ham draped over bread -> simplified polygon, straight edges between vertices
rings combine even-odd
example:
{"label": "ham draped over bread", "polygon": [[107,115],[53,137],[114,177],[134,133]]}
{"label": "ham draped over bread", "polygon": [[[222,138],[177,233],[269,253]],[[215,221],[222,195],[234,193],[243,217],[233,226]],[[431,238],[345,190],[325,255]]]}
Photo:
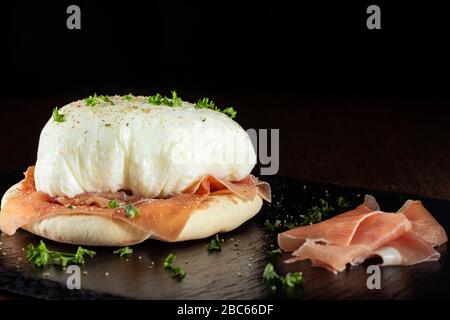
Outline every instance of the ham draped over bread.
{"label": "ham draped over bread", "polygon": [[447,242],[447,236],[445,230],[433,217],[420,201],[408,200],[397,213],[388,213],[380,211],[378,204],[373,196],[366,196],[364,203],[354,209],[319,223],[289,230],[278,235],[278,243],[281,249],[292,253],[292,257],[285,262],[292,262],[310,259],[313,265],[327,269],[335,273],[345,270],[347,264],[358,264],[371,257],[378,256],[383,260],[382,265],[411,265],[427,261],[437,261],[441,255],[433,248]]}
{"label": "ham draped over bread", "polygon": [[[149,233],[157,235],[161,239],[171,241],[177,238],[194,210],[201,208],[215,199],[211,196],[220,195],[232,195],[245,200],[251,200],[258,195],[267,201],[271,200],[270,186],[251,175],[239,181],[227,181],[211,176],[206,176],[194,183],[183,192],[172,197],[164,199],[145,199],[128,194],[123,191],[112,193],[84,193],[71,198],[62,196],[52,197],[45,193],[36,191],[34,176],[34,167],[30,166],[25,173],[25,178],[21,183],[18,194],[7,201],[2,208],[0,218],[0,229],[11,236],[19,228],[55,215],[72,215],[75,207],[77,214],[88,214],[104,216],[123,221]],[[126,216],[124,207],[128,202],[138,209],[140,214],[133,219]],[[117,208],[109,208],[109,201],[113,199],[117,199],[121,205]]]}

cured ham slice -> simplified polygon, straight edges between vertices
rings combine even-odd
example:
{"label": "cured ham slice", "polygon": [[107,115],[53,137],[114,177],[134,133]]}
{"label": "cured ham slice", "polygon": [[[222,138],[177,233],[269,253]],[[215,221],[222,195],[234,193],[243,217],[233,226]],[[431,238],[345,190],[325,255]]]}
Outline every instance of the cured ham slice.
{"label": "cured ham slice", "polygon": [[232,193],[246,200],[251,200],[258,194],[263,199],[271,203],[271,192],[270,185],[257,179],[255,176],[250,175],[239,181],[233,181],[233,182],[220,179],[210,175],[204,177],[198,181],[194,182],[191,186],[184,190],[184,193],[188,193],[200,195],[215,195],[227,193]]}
{"label": "cured ham slice", "polygon": [[[253,199],[257,194],[270,200],[270,187],[263,182],[258,181],[255,177],[249,176],[242,180],[234,182],[224,181],[212,176],[207,176],[184,192],[167,199],[137,199],[122,192],[117,193],[97,194],[87,193],[73,198],[61,197],[52,198],[48,194],[36,191],[34,179],[34,167],[29,167],[21,184],[18,194],[8,200],[2,208],[0,216],[0,229],[10,235],[14,234],[18,228],[55,215],[73,214],[73,207],[75,204],[77,214],[88,214],[99,215],[121,220],[147,232],[158,235],[159,238],[170,241],[176,239],[185,225],[193,211],[208,205],[212,195],[223,194],[233,194],[243,199]],[[131,201],[141,214],[130,220],[126,215],[124,206],[114,209],[109,208],[108,204],[111,199],[127,202]]]}
{"label": "cured ham slice", "polygon": [[376,249],[388,243],[408,231],[412,228],[411,224],[403,214],[399,213],[386,213],[379,211],[375,211],[358,225],[351,238],[349,244],[336,245],[332,244],[324,244],[310,239],[297,250],[293,254],[294,257],[288,261],[293,262],[299,260],[311,259],[313,265],[319,265],[333,272],[338,272],[343,271],[348,263],[356,264],[365,260]]}
{"label": "cured ham slice", "polygon": [[345,270],[347,264],[359,264],[369,257],[378,256],[383,260],[382,265],[411,265],[428,261],[437,261],[441,256],[433,247],[447,242],[447,236],[445,230],[434,218],[421,202],[408,200],[397,213],[387,213],[380,211],[378,205],[373,197],[366,197],[365,202],[356,208],[320,223],[304,227],[301,227],[279,234],[278,241],[281,248],[286,251],[293,251],[292,258],[287,260],[288,263],[307,259],[311,260],[313,266],[318,266],[336,273]]}
{"label": "cured ham slice", "polygon": [[382,260],[382,266],[397,265],[412,265],[429,261],[439,261],[440,255],[433,247],[414,232],[407,232],[398,238],[393,240],[384,246],[376,250],[371,254],[374,256],[379,256]]}
{"label": "cured ham slice", "polygon": [[288,252],[295,251],[308,239],[328,244],[339,245],[349,245],[357,229],[362,222],[374,214],[376,210],[379,210],[379,206],[374,197],[367,195],[363,204],[354,209],[324,221],[320,223],[297,228],[278,234],[278,243],[281,249]]}
{"label": "cured ham slice", "polygon": [[445,230],[436,220],[431,214],[423,205],[421,201],[407,200],[399,211],[405,215],[412,223],[412,232],[425,241],[433,246],[439,246],[447,242],[448,239]]}

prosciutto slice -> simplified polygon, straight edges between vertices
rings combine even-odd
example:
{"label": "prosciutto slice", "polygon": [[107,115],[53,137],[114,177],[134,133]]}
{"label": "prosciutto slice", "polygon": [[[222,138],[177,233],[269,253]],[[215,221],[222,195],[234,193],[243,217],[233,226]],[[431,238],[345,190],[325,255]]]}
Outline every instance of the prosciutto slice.
{"label": "prosciutto slice", "polygon": [[382,266],[397,265],[412,265],[429,261],[439,261],[440,255],[433,247],[414,232],[407,232],[398,238],[391,241],[383,247],[376,250],[372,253],[372,256],[379,256],[382,260]]}
{"label": "prosciutto slice", "polygon": [[411,221],[412,225],[412,232],[422,239],[426,242],[433,246],[439,246],[447,242],[448,239],[445,230],[436,220],[431,214],[423,205],[421,201],[408,200],[402,207],[398,212],[402,213]]}
{"label": "prosciutto slice", "polygon": [[373,250],[382,246],[397,238],[412,228],[411,224],[403,214],[386,213],[379,211],[375,211],[367,218],[363,222],[359,224],[350,240],[349,244],[335,245],[324,245],[315,241],[310,240],[293,253],[294,258],[289,261],[292,262],[299,260],[311,259],[313,265],[319,265],[326,268],[331,271],[336,272],[343,271],[348,263],[355,264],[359,263],[363,261],[372,254]]}
{"label": "prosciutto slice", "polygon": [[428,261],[437,261],[441,256],[433,247],[445,243],[447,239],[446,232],[420,201],[408,200],[397,213],[387,213],[380,211],[378,205],[373,197],[366,196],[364,203],[356,208],[320,223],[304,227],[301,227],[279,234],[278,239],[279,246],[285,251],[293,251],[292,258],[286,260],[287,263],[307,259],[311,260],[313,266],[319,266],[335,273],[345,270],[347,264],[359,264],[369,257],[378,256],[383,260],[382,265],[411,265]]}
{"label": "prosciutto slice", "polygon": [[356,231],[361,223],[375,214],[379,207],[374,197],[367,195],[365,198],[364,203],[354,209],[320,223],[297,228],[278,234],[278,243],[281,249],[288,252],[295,251],[308,239],[327,244],[340,245],[349,245]]}
{"label": "prosciutto slice", "polygon": [[[0,229],[10,235],[14,234],[18,228],[55,215],[88,214],[99,215],[121,220],[147,232],[158,235],[160,239],[171,241],[176,239],[194,210],[207,206],[211,200],[211,195],[226,194],[233,194],[244,200],[252,200],[257,194],[266,199],[270,199],[270,186],[251,175],[240,181],[225,181],[213,176],[207,176],[195,183],[184,192],[167,199],[143,199],[128,195],[124,192],[100,194],[86,193],[73,198],[61,197],[52,198],[48,194],[36,191],[34,179],[34,167],[29,167],[25,173],[25,177],[20,186],[18,194],[8,200],[2,208],[0,216]],[[132,202],[139,211],[140,215],[131,220],[126,215],[124,209],[124,203]],[[117,199],[122,204],[119,208],[111,209],[108,205],[110,199]]]}

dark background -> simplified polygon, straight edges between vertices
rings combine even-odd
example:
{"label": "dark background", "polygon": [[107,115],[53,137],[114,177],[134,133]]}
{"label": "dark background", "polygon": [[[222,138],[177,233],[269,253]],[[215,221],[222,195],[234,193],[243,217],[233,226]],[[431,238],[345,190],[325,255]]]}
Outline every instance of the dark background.
{"label": "dark background", "polygon": [[[237,1],[69,1],[9,2],[2,5],[2,58],[1,62],[4,96],[46,95],[57,92],[72,93],[74,89],[91,92],[95,90],[116,91],[126,87],[138,87],[145,92],[176,87],[180,92],[257,93],[380,94],[445,94],[448,84],[440,78],[449,72],[448,55],[449,18],[443,1],[385,1]],[[369,4],[377,4],[382,8],[382,30],[368,30],[366,26],[366,10]],[[68,30],[66,26],[66,7],[71,4],[79,4],[82,14],[82,30]]]}
{"label": "dark background", "polygon": [[[216,1],[72,1],[36,2],[10,1],[1,5],[0,29],[1,43],[0,57],[1,79],[0,114],[2,121],[0,139],[0,173],[16,172],[35,162],[40,130],[48,119],[52,108],[94,93],[103,94],[149,94],[176,89],[185,100],[195,101],[200,97],[209,96],[222,106],[233,105],[238,111],[237,121],[245,128],[280,128],[280,174],[303,179],[393,191],[408,192],[450,199],[450,135],[448,93],[449,55],[449,27],[448,11],[444,1],[344,1],[248,1],[244,2]],[[71,3],[81,6],[81,30],[68,30],[66,9]],[[366,9],[371,3],[381,6],[381,30],[368,30]]]}

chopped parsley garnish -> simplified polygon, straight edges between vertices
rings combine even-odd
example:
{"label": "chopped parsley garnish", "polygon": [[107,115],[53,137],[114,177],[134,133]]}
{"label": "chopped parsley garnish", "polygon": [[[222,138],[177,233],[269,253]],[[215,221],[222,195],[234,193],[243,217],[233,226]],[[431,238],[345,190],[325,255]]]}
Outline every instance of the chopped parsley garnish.
{"label": "chopped parsley garnish", "polygon": [[105,127],[110,127],[111,125],[112,124],[109,123],[105,124]]}
{"label": "chopped parsley garnish", "polygon": [[262,276],[265,282],[270,285],[271,290],[276,290],[276,282],[279,280],[279,276],[276,272],[272,263],[268,263],[265,268]]}
{"label": "chopped parsley garnish", "polygon": [[207,246],[207,250],[212,252],[213,251],[221,251],[222,245],[221,247],[221,242],[217,233],[216,236],[210,240],[210,241]]}
{"label": "chopped parsley garnish", "polygon": [[134,219],[136,215],[139,217],[140,217],[140,213],[138,208],[134,207],[131,202],[128,202],[126,206],[125,207],[125,215],[132,220]]}
{"label": "chopped parsley garnish", "polygon": [[341,196],[340,195],[337,199],[337,204],[339,208],[347,208],[351,206],[351,203],[345,200],[345,198]]}
{"label": "chopped parsley garnish", "polygon": [[234,119],[235,118],[237,113],[234,109],[233,107],[228,107],[226,108],[221,112],[227,115],[232,119]]}
{"label": "chopped parsley garnish", "polygon": [[282,252],[280,248],[279,248],[269,251],[268,252],[269,255],[273,257],[277,256],[281,256],[282,254]]}
{"label": "chopped parsley garnish", "polygon": [[283,285],[289,288],[293,288],[297,285],[303,285],[304,280],[303,279],[302,273],[298,272],[290,272],[280,278],[280,279]]}
{"label": "chopped parsley garnish", "polygon": [[176,259],[176,258],[175,254],[171,253],[164,260],[163,268],[171,274],[173,278],[176,278],[177,280],[181,280],[185,277],[187,273],[183,268],[179,267],[173,267],[173,264]]}
{"label": "chopped parsley garnish", "polygon": [[27,246],[26,256],[27,260],[34,266],[39,268],[41,267],[45,267],[49,265],[58,265],[64,267],[71,264],[76,264],[80,265],[85,263],[85,259],[84,256],[87,255],[93,257],[96,253],[95,251],[84,249],[80,245],[75,253],[70,253],[60,252],[48,250],[44,242],[41,239],[40,244],[35,247],[32,243]]}
{"label": "chopped parsley garnish", "polygon": [[171,107],[182,106],[182,100],[180,96],[179,98],[176,92],[177,91],[171,91],[171,98],[170,98],[166,96],[162,96],[161,94],[157,93],[155,95],[151,96],[148,97],[148,103],[156,105],[162,105],[160,104],[166,105]]}
{"label": "chopped parsley garnish", "polygon": [[217,111],[221,111],[220,110],[215,104],[213,101],[206,97],[205,98],[199,99],[194,107],[198,109],[205,108]]}
{"label": "chopped parsley garnish", "polygon": [[65,121],[65,117],[64,115],[59,113],[58,107],[54,107],[52,112],[52,116],[54,120],[54,121],[60,123]]}
{"label": "chopped parsley garnish", "polygon": [[299,226],[303,226],[313,224],[320,222],[331,213],[334,209],[327,201],[323,199],[319,199],[319,204],[308,209],[308,214],[306,215],[300,215],[301,221]]}
{"label": "chopped parsley garnish", "polygon": [[297,285],[303,285],[303,278],[301,272],[290,272],[283,276],[279,276],[275,270],[272,263],[268,263],[265,268],[262,276],[264,280],[270,285],[272,290],[276,290],[278,282],[280,283],[285,287],[289,288],[293,288]]}
{"label": "chopped parsley garnish", "polygon": [[176,258],[175,254],[171,253],[165,258],[163,266],[164,270],[170,270],[172,267],[172,265],[176,259]]}
{"label": "chopped parsley garnish", "polygon": [[90,107],[92,107],[96,105],[97,94],[96,93],[92,96],[87,97],[89,98],[85,98],[85,104]]}
{"label": "chopped parsley garnish", "polygon": [[129,94],[122,96],[122,100],[131,101],[133,98],[134,97],[133,94],[129,93]]}
{"label": "chopped parsley garnish", "polygon": [[156,95],[150,96],[148,98],[148,103],[156,105],[161,105],[163,101],[163,96],[158,93],[154,94]]}
{"label": "chopped parsley garnish", "polygon": [[114,105],[114,103],[110,98],[109,96],[105,95],[97,95],[95,92],[93,96],[92,95],[87,98],[84,99],[86,105],[90,107],[94,107],[97,104],[98,100],[98,99],[106,103],[108,103],[112,105]]}
{"label": "chopped parsley garnish", "polygon": [[266,228],[268,230],[274,233],[280,232],[282,229],[282,224],[281,220],[277,219],[272,223],[267,219],[264,224],[264,225]]}
{"label": "chopped parsley garnish", "polygon": [[[162,96],[161,94],[157,93],[154,95],[148,97],[148,103],[155,105],[166,105],[171,107],[182,106],[182,99],[177,95],[176,91],[171,91],[172,96],[170,98],[166,96]],[[217,106],[216,106],[214,102],[208,98],[204,97],[206,98],[199,99],[195,105],[195,108],[200,109],[205,108],[224,113],[226,115],[233,119],[236,117],[237,112],[232,107],[228,107],[222,110]],[[207,119],[202,119],[203,122]]]}
{"label": "chopped parsley garnish", "polygon": [[108,202],[108,207],[112,209],[118,208],[120,204],[118,200],[117,199],[113,199]]}
{"label": "chopped parsley garnish", "polygon": [[100,95],[99,94],[98,98],[107,103],[111,103],[109,104],[114,105],[114,102],[108,97],[110,96]]}
{"label": "chopped parsley garnish", "polygon": [[205,98],[199,99],[195,105],[195,108],[200,109],[205,108],[224,113],[226,115],[233,119],[235,118],[237,113],[234,109],[233,107],[228,107],[222,110],[217,106],[215,104],[213,101],[206,97]]}
{"label": "chopped parsley garnish", "polygon": [[120,258],[122,259],[126,259],[130,257],[133,253],[133,249],[127,246],[119,249],[115,251],[113,251],[113,254],[119,254]]}
{"label": "chopped parsley garnish", "polygon": [[268,263],[265,268],[262,276],[265,281],[270,282],[271,282],[279,278],[279,276],[276,272],[272,263]]}
{"label": "chopped parsley garnish", "polygon": [[172,96],[171,101],[171,106],[180,106],[182,105],[182,101],[180,97],[178,97],[176,91],[171,91]]}

